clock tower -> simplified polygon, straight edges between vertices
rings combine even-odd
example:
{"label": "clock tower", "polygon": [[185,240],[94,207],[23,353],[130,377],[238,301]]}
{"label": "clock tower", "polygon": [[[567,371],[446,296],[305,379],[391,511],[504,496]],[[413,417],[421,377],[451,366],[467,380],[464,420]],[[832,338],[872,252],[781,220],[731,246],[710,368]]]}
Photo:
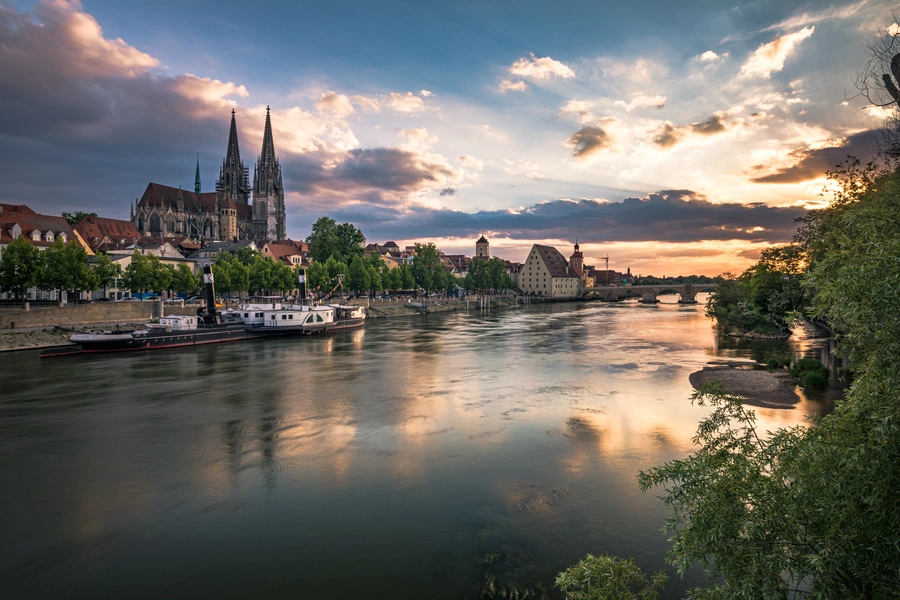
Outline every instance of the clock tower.
{"label": "clock tower", "polygon": [[574,247],[574,251],[569,260],[569,267],[573,274],[582,279],[583,269],[583,253],[579,251],[579,246],[576,239]]}

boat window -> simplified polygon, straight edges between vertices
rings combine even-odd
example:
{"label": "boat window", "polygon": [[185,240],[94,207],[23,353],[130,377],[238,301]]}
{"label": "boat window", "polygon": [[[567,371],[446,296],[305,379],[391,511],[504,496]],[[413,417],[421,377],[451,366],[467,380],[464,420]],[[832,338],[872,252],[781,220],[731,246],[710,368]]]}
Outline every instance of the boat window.
{"label": "boat window", "polygon": [[276,320],[276,315],[272,314],[274,315],[271,315],[271,320]]}
{"label": "boat window", "polygon": [[287,320],[287,316],[289,315],[281,315],[282,319],[283,320]]}
{"label": "boat window", "polygon": [[317,321],[318,322],[323,322],[323,319],[321,315],[316,315]]}
{"label": "boat window", "polygon": [[291,315],[288,315],[289,320],[293,320],[293,314],[289,314]]}
{"label": "boat window", "polygon": [[307,318],[306,323],[312,323],[314,319],[314,317],[315,316],[311,315]]}

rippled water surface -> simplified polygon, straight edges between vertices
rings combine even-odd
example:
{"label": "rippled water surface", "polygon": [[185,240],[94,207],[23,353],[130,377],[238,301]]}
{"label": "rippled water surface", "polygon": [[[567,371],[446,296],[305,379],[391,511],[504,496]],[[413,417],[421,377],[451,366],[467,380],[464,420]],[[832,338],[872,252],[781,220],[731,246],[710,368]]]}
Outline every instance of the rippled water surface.
{"label": "rippled water surface", "polygon": [[[318,338],[253,341],[188,349],[38,361],[36,352],[0,354],[0,597],[189,598],[293,597],[406,599],[503,597],[512,591],[560,597],[551,586],[556,573],[591,552],[633,556],[646,572],[662,568],[667,545],[661,530],[665,511],[654,495],[637,490],[636,471],[689,453],[695,426],[706,410],[690,405],[688,375],[716,356],[749,356],[760,349],[718,339],[701,306],[681,306],[663,301],[660,305],[583,303],[369,321],[364,330]],[[795,410],[757,410],[765,427],[795,424],[824,407],[820,399],[804,399]],[[672,578],[665,596],[677,597],[700,577]],[[800,350],[814,353],[826,342],[801,334]]]}

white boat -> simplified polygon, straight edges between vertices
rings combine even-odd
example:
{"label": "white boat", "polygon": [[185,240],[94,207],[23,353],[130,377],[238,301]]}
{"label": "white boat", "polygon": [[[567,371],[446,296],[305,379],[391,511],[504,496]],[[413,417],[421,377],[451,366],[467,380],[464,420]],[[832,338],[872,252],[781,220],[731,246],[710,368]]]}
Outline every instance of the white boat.
{"label": "white boat", "polygon": [[365,324],[366,312],[364,307],[337,305],[296,305],[283,303],[279,297],[250,297],[237,312],[249,331],[256,334],[271,335],[308,335],[358,327]]}

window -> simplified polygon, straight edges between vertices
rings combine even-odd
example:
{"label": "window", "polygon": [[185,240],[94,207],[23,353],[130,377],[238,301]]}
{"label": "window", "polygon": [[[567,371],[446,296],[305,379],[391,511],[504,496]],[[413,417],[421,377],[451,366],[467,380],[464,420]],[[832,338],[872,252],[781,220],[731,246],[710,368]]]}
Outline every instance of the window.
{"label": "window", "polygon": [[316,315],[317,322],[323,322],[323,319],[321,315]]}

